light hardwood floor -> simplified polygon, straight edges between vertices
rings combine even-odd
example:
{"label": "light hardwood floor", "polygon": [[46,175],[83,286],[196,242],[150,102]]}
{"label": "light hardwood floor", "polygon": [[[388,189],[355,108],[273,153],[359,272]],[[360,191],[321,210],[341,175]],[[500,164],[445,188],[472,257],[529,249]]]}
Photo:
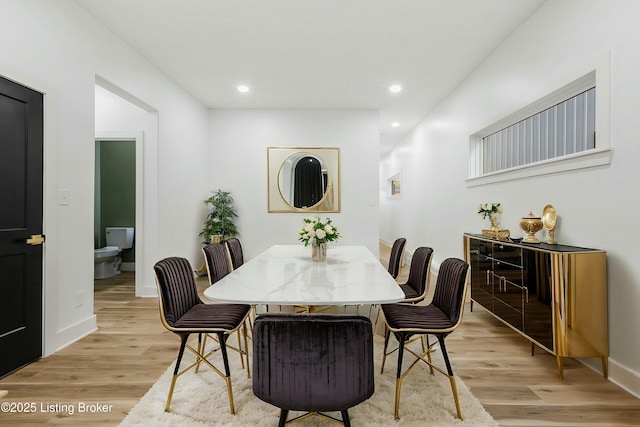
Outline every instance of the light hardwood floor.
{"label": "light hardwood floor", "polygon": [[[25,408],[25,404],[34,404],[36,413],[8,413],[0,410],[0,425],[117,425],[176,357],[179,339],[163,328],[159,320],[157,300],[153,298],[143,299],[133,297],[133,275],[125,273],[115,278],[97,281],[95,288],[95,312],[97,316],[98,330],[85,338],[0,380],[0,389],[9,391],[0,401]],[[462,325],[447,340],[454,371],[480,400],[490,414],[503,426],[572,426],[593,427],[636,426],[640,424],[640,401],[576,361],[569,359],[565,362],[565,377],[562,381],[556,374],[555,358],[539,350],[531,357],[529,343],[479,308],[470,313],[467,305]],[[107,405],[106,412],[78,412],[82,403]],[[381,260],[385,265],[388,252],[381,247]],[[202,289],[207,285],[202,279],[197,282]],[[69,414],[64,408],[74,407],[74,414]],[[399,280],[408,274],[405,266]]]}

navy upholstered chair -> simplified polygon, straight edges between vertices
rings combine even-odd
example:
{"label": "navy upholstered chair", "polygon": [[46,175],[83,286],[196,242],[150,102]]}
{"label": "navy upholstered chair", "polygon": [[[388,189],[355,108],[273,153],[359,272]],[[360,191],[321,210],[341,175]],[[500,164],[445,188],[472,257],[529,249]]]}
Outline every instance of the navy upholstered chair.
{"label": "navy upholstered chair", "polygon": [[423,301],[426,297],[429,290],[429,283],[430,267],[433,253],[433,249],[428,247],[419,247],[414,252],[411,261],[409,275],[407,281],[403,284],[399,284],[405,295],[403,302],[412,303],[417,303]]}
{"label": "navy upholstered chair", "polygon": [[391,276],[395,279],[397,278],[400,270],[400,265],[405,244],[406,244],[406,238],[399,238],[394,241],[391,249],[388,267],[388,271]]}
{"label": "navy upholstered chair", "polygon": [[[370,320],[363,316],[326,314],[262,314],[255,319],[253,337],[253,392],[259,399],[281,408],[279,427],[287,423],[314,415],[339,421],[323,412],[341,411],[343,424],[350,427],[348,409],[368,399],[374,393],[373,342],[372,325]],[[287,422],[289,411],[303,411],[307,413]]]}
{"label": "navy upholstered chair", "polygon": [[[235,413],[226,342],[229,335],[235,332],[244,336],[245,351],[239,349],[241,358],[246,357],[249,376],[246,329],[246,321],[251,307],[243,304],[205,304],[199,297],[192,268],[188,260],[177,257],[170,257],[155,263],[154,270],[159,296],[160,317],[165,328],[179,336],[181,343],[164,411],[169,411],[173,393],[178,377],[187,371],[204,363],[225,380],[229,395],[230,413]],[[196,360],[181,371],[180,367],[185,348],[196,356]],[[217,369],[209,357],[219,349],[222,355],[223,369]],[[211,335],[220,344],[213,351],[205,351],[207,337]],[[191,334],[197,334],[198,340],[195,348],[187,342]]]}
{"label": "navy upholstered chair", "polygon": [[210,285],[212,285],[227,275],[231,272],[231,268],[226,246],[221,243],[209,243],[203,247],[204,258]]}
{"label": "navy upholstered chair", "polygon": [[[398,358],[396,382],[395,418],[399,420],[399,408],[402,382],[418,361],[423,361],[430,366],[432,375],[434,369],[445,375],[449,378],[458,417],[462,419],[455,379],[448,356],[445,344],[445,338],[459,326],[461,322],[466,297],[468,264],[460,259],[450,258],[442,262],[438,274],[433,300],[429,305],[401,304],[383,304],[382,308],[385,318],[385,340],[382,367],[384,369],[390,332],[398,339]],[[431,356],[433,345],[429,345],[419,354],[407,346],[411,337],[430,335],[436,336],[446,367],[446,371],[432,363]],[[403,354],[405,350],[417,357],[415,361],[403,374],[402,369]]]}
{"label": "navy upholstered chair", "polygon": [[244,261],[242,246],[240,240],[234,237],[231,237],[224,242],[227,248],[229,257],[233,271],[242,265],[243,265]]}

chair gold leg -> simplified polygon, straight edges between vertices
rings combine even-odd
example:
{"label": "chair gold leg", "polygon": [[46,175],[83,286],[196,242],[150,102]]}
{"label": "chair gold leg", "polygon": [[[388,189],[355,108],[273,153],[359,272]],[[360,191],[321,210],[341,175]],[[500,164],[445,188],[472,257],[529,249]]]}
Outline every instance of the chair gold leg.
{"label": "chair gold leg", "polygon": [[427,347],[426,353],[427,357],[428,363],[427,363],[429,367],[430,373],[433,377],[434,373],[434,368],[432,364],[432,360],[431,355],[432,351],[436,351],[429,347]]}
{"label": "chair gold leg", "polygon": [[457,415],[460,420],[463,420],[461,413],[460,405],[459,400],[455,378],[454,376],[448,376],[451,386],[455,403]]}
{"label": "chair gold leg", "polygon": [[608,356],[602,356],[601,358],[602,362],[603,376],[606,380],[608,377]]}
{"label": "chair gold leg", "polygon": [[253,325],[257,316],[257,307],[256,305],[252,305],[252,307],[249,318],[248,317],[249,324],[249,328],[250,336],[253,336]]}
{"label": "chair gold leg", "polygon": [[235,410],[233,394],[231,381],[230,377],[225,377],[225,378],[227,385],[228,393],[230,408],[230,413],[234,415],[236,414]]}
{"label": "chair gold leg", "polygon": [[[242,369],[245,369],[244,356],[242,352],[242,348],[241,335],[240,329],[242,329],[243,328],[238,328],[238,330],[236,332],[238,342],[239,356],[240,354],[241,364]],[[246,329],[245,332],[246,334]]]}
{"label": "chair gold leg", "polygon": [[395,402],[394,413],[394,417],[396,420],[400,420],[399,413],[400,400],[401,394],[401,389],[403,377],[400,378],[397,378],[396,383]]}
{"label": "chair gold leg", "polygon": [[176,382],[177,379],[179,375],[175,374],[177,375],[173,375],[166,403],[165,408],[165,412],[169,412],[171,402]]}
{"label": "chair gold leg", "polygon": [[247,332],[246,321],[243,327],[244,331],[245,356],[247,364],[247,372],[248,378],[251,378],[251,371],[249,357],[249,350]]}
{"label": "chair gold leg", "polygon": [[[207,334],[203,334],[204,336],[201,342],[199,339],[197,350],[198,355],[200,355],[204,354],[204,351],[206,347]],[[199,371],[200,363],[202,358],[199,356],[197,356],[197,362],[195,370],[196,373],[200,372]]]}

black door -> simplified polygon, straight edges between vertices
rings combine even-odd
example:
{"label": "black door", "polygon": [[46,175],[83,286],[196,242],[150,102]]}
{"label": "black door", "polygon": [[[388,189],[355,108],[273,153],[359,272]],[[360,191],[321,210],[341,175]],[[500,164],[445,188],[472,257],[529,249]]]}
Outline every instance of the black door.
{"label": "black door", "polygon": [[39,358],[42,354],[42,278],[43,176],[43,98],[42,94],[0,77],[0,373],[1,377]]}

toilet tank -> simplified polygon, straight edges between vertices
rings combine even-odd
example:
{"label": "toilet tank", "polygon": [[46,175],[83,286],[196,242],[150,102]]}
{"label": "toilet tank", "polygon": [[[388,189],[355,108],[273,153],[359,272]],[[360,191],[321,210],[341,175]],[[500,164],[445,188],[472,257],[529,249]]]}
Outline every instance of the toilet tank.
{"label": "toilet tank", "polygon": [[105,227],[106,236],[106,240],[107,246],[116,246],[121,249],[127,249],[132,248],[133,244],[134,232],[134,227]]}

